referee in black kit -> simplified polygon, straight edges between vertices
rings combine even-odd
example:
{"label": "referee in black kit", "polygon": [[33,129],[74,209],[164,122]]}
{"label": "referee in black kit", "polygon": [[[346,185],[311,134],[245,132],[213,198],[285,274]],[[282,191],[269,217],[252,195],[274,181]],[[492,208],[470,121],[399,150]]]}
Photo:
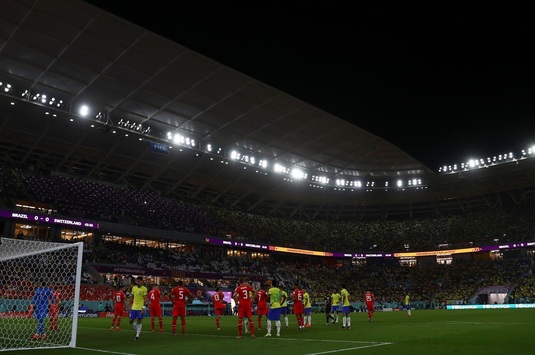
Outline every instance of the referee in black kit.
{"label": "referee in black kit", "polygon": [[[335,319],[331,313],[331,297],[328,293],[324,298],[325,303],[324,307],[325,307],[324,313],[325,312],[326,319],[326,323],[323,325],[328,325],[332,323],[335,323]],[[332,322],[329,321],[332,320]]]}

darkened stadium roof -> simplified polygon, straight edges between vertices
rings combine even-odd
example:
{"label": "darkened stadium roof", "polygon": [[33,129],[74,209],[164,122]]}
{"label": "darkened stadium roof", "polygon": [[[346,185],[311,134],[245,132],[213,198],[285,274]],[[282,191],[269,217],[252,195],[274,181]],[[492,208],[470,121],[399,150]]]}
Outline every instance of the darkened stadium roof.
{"label": "darkened stadium roof", "polygon": [[[11,91],[0,93],[0,144],[3,160],[10,165],[32,166],[40,170],[51,170],[153,190],[184,198],[274,215],[314,218],[381,217],[495,207],[510,201],[520,204],[533,196],[535,162],[530,159],[449,175],[438,175],[391,143],[337,117],[169,40],[82,1],[74,0],[5,0],[0,11],[0,82],[11,85]],[[148,142],[163,143],[167,131],[183,134],[204,145],[209,142],[228,152],[233,149],[281,163],[288,167],[299,167],[312,175],[326,175],[336,178],[363,178],[371,180],[418,177],[424,181],[425,188],[356,190],[311,187],[309,182],[285,181],[277,174],[248,166],[225,157],[199,150],[172,148],[168,154],[155,153]],[[32,100],[37,92],[64,102],[59,110]],[[121,120],[151,128],[149,135],[141,135],[133,129],[126,130],[118,125]],[[88,103],[94,111],[91,119],[83,120],[75,111],[82,103]],[[103,117],[95,118],[95,112],[103,112]]]}

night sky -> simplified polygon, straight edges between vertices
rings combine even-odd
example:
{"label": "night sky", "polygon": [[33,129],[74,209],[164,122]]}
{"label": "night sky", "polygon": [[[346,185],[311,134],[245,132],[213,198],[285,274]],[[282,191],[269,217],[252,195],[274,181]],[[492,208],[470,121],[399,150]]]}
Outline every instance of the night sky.
{"label": "night sky", "polygon": [[319,108],[391,142],[435,171],[441,164],[461,163],[472,157],[485,157],[513,151],[517,153],[535,142],[535,21],[529,19],[529,9],[457,8],[418,8],[364,7],[355,3],[334,1],[318,4],[300,1],[238,2],[229,1],[149,2],[127,2],[127,8],[116,5],[125,2],[92,0],[88,2],[161,35],[238,71]]}

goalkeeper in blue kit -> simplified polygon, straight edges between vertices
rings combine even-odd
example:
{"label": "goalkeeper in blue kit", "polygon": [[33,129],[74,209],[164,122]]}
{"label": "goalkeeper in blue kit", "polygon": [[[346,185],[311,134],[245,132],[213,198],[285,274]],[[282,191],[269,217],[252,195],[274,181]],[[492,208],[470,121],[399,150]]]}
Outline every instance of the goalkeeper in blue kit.
{"label": "goalkeeper in blue kit", "polygon": [[46,340],[45,327],[44,322],[47,317],[49,313],[49,306],[55,303],[53,292],[49,287],[47,287],[44,281],[41,286],[36,288],[34,295],[31,302],[31,306],[33,313],[33,317],[37,319],[38,323],[37,327],[37,331],[33,337],[33,340],[37,340],[41,338],[42,340]]}

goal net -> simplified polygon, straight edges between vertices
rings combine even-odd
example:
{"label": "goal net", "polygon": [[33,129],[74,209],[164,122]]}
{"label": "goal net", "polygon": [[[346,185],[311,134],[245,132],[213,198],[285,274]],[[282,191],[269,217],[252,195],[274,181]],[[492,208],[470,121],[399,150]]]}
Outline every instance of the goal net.
{"label": "goal net", "polygon": [[0,245],[0,351],[3,351],[76,347],[76,342],[81,273],[82,269],[83,243],[58,243],[16,239],[1,237]]}

